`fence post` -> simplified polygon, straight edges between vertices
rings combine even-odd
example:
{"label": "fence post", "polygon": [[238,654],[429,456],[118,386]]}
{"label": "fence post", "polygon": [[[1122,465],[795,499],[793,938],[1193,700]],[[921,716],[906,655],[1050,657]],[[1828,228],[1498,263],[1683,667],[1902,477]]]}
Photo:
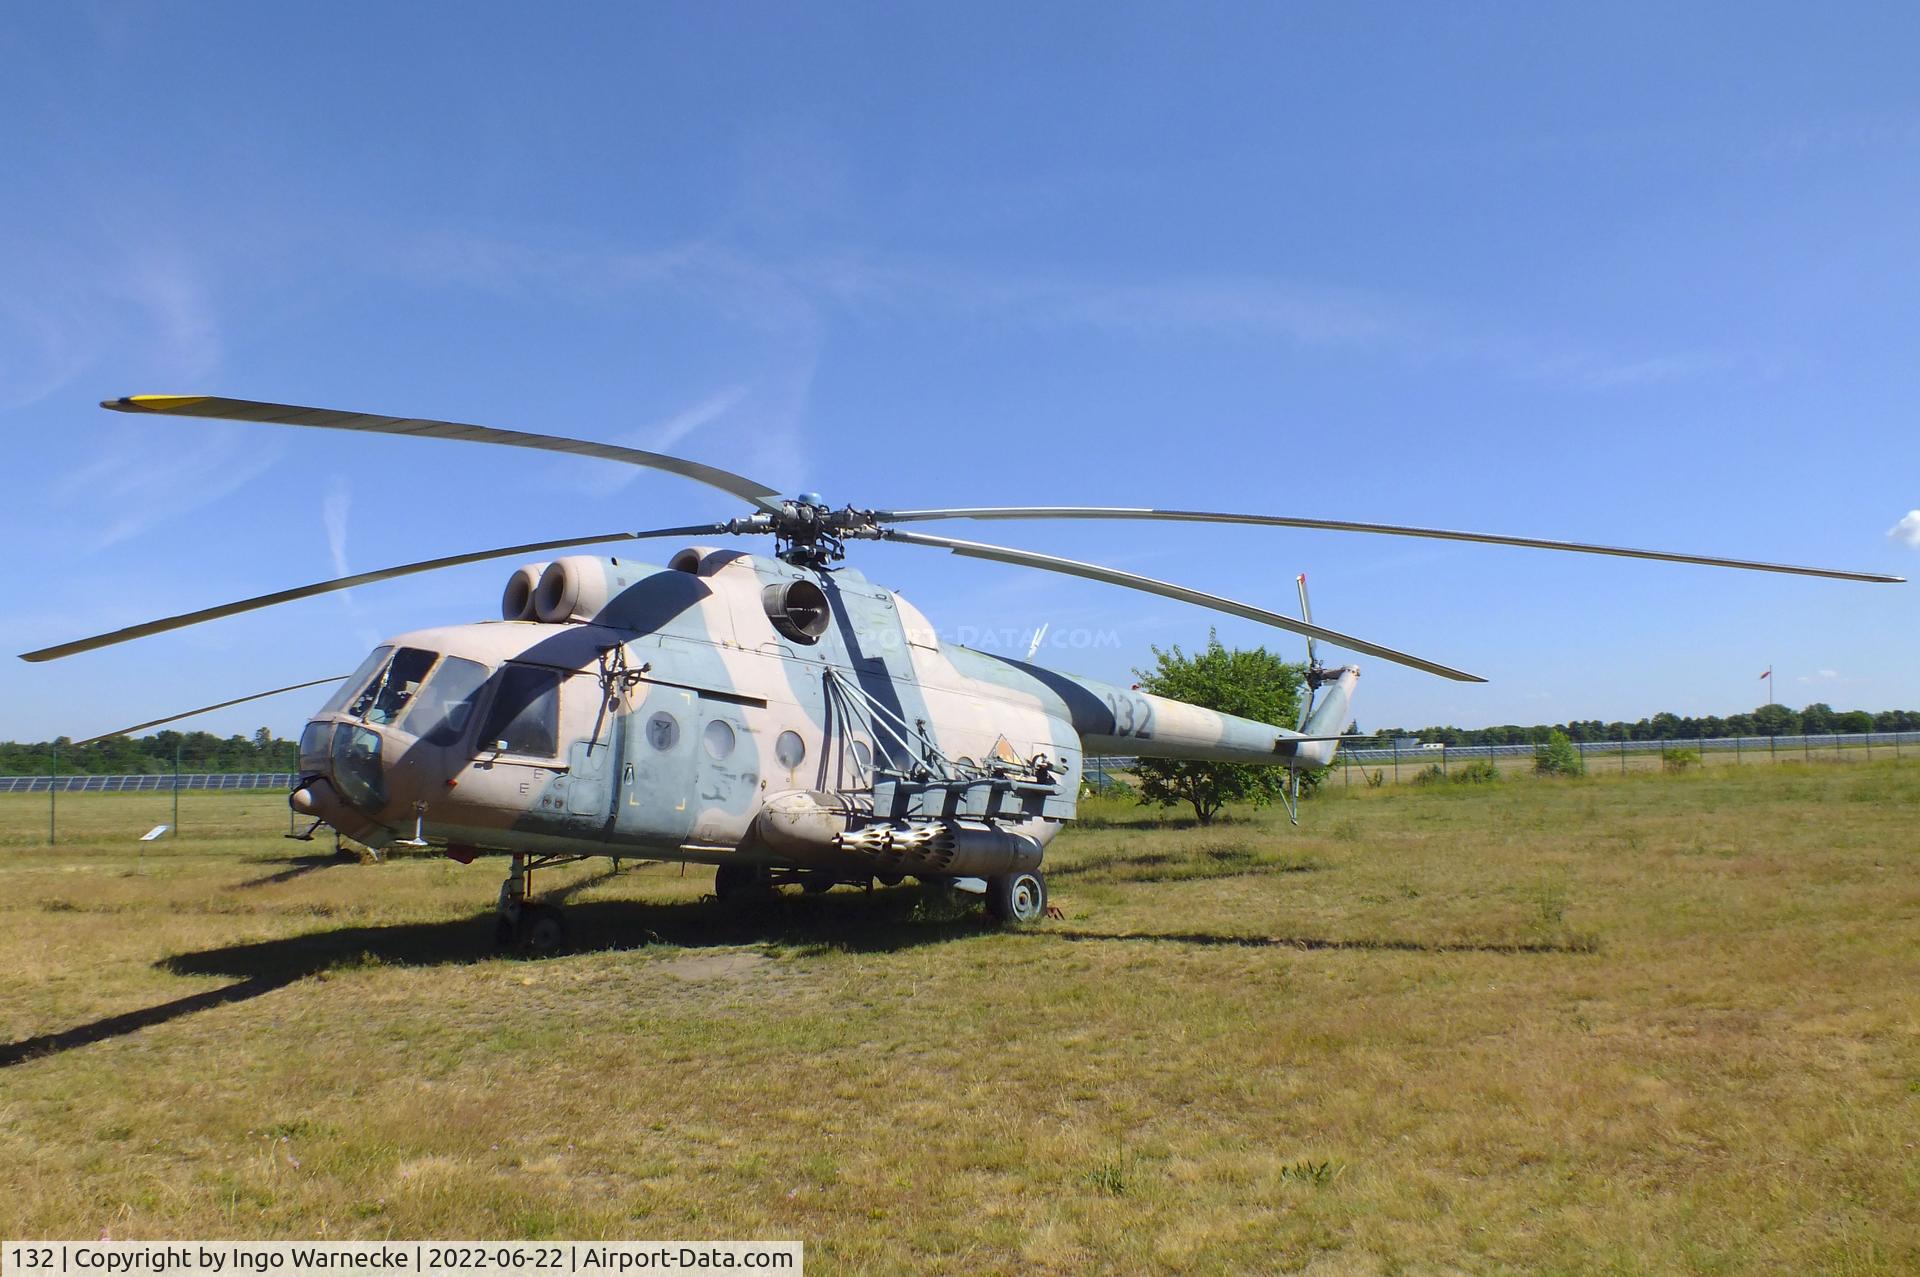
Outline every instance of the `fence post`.
{"label": "fence post", "polygon": [[1351,751],[1342,753],[1343,763],[1343,779],[1345,787],[1350,788],[1351,782]]}
{"label": "fence post", "polygon": [[1736,765],[1740,765],[1743,761],[1742,741],[1743,737],[1735,736],[1736,752]]}
{"label": "fence post", "polygon": [[59,759],[57,743],[53,748],[50,766],[49,801],[49,847],[57,846],[57,794],[59,775],[58,763]]}
{"label": "fence post", "polygon": [[1803,744],[1803,761],[1810,763],[1810,734],[1803,732],[1802,736]]}
{"label": "fence post", "polygon": [[1623,740],[1618,743],[1618,753],[1620,765],[1620,771],[1623,776],[1626,772],[1626,741]]}
{"label": "fence post", "polygon": [[1400,782],[1399,748],[1398,738],[1395,738],[1393,745],[1393,767],[1394,781],[1396,785]]}

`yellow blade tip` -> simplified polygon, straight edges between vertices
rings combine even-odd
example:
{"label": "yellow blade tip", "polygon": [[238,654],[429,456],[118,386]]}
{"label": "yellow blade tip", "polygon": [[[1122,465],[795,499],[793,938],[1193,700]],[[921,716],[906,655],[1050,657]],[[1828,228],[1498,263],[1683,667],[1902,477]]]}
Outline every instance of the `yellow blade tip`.
{"label": "yellow blade tip", "polygon": [[138,395],[100,402],[103,408],[121,411],[132,411],[173,412],[186,410],[207,400],[209,396]]}

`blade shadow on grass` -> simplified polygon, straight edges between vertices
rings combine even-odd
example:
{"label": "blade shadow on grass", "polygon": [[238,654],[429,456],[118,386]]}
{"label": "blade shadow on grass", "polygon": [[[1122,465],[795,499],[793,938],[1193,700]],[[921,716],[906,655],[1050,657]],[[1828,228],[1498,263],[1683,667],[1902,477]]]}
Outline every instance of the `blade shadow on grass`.
{"label": "blade shadow on grass", "polygon": [[316,870],[343,865],[358,865],[358,858],[329,853],[320,855],[263,859],[257,863],[278,863],[288,865],[288,868],[234,884],[232,890],[242,890],[277,884],[293,880]]}
{"label": "blade shadow on grass", "polygon": [[33,1059],[56,1054],[124,1035],[200,1011],[254,998],[285,985],[287,980],[260,977],[151,1006],[107,1017],[69,1029],[0,1045],[0,1069],[9,1068]]}

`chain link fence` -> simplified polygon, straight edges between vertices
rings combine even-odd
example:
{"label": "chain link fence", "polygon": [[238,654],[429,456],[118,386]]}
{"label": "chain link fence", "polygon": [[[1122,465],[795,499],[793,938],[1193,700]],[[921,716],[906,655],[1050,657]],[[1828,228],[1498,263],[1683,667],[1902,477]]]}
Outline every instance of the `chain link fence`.
{"label": "chain link fence", "polygon": [[[1868,733],[1730,737],[1574,743],[1588,772],[1669,770],[1677,766],[1755,765],[1782,762],[1854,762],[1911,757],[1920,759],[1920,732],[1874,732]],[[1329,784],[1379,784],[1410,781],[1433,768],[1444,776],[1457,764],[1488,759],[1504,772],[1531,770],[1539,745],[1461,745],[1391,742],[1384,744],[1343,745],[1335,759]],[[1112,756],[1086,758],[1085,775],[1096,787],[1134,768],[1136,758]]]}

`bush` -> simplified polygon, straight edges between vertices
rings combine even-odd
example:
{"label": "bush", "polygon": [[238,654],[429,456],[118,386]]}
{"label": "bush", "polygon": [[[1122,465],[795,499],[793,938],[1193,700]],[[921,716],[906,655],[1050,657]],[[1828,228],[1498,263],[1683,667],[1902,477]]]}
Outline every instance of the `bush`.
{"label": "bush", "polygon": [[1538,747],[1535,754],[1534,770],[1537,775],[1562,776],[1578,776],[1584,773],[1583,761],[1576,746],[1564,732],[1556,730],[1550,734],[1548,742]]}
{"label": "bush", "polygon": [[1662,760],[1663,769],[1669,772],[1680,772],[1701,765],[1701,755],[1697,749],[1687,748],[1680,748],[1666,751]]}
{"label": "bush", "polygon": [[1457,784],[1483,784],[1497,782],[1500,778],[1500,772],[1493,760],[1484,758],[1470,761],[1454,769],[1451,774],[1452,781]]}
{"label": "bush", "polygon": [[1492,783],[1499,779],[1499,770],[1491,759],[1479,759],[1463,763],[1450,769],[1443,764],[1429,764],[1412,778],[1412,784],[1430,786],[1450,783],[1464,785]]}

